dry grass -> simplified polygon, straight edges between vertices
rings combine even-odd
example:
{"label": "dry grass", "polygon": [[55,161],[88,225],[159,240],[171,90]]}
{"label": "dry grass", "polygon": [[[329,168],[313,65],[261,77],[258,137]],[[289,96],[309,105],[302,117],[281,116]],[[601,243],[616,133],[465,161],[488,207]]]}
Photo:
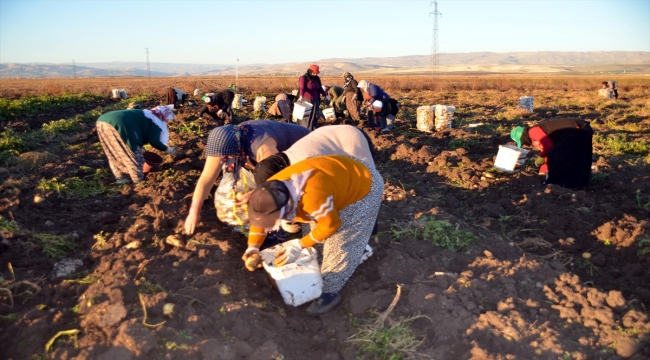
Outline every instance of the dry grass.
{"label": "dry grass", "polygon": [[28,152],[20,154],[16,165],[23,169],[28,170],[32,170],[40,167],[48,163],[58,161],[59,158],[57,156],[46,151],[42,152]]}
{"label": "dry grass", "polygon": [[[584,91],[598,89],[604,76],[544,76],[514,75],[464,76],[442,76],[436,79],[423,75],[419,76],[357,76],[359,80],[363,79],[380,84],[385,90],[395,92],[427,91],[444,92],[497,90],[502,91],[515,90],[519,92],[529,92],[554,90],[565,91]],[[129,95],[138,94],[157,94],[162,95],[167,87],[172,86],[180,88],[190,94],[196,87],[204,91],[225,89],[236,80],[231,76],[212,76],[214,77],[120,78],[89,78],[73,79],[69,78],[49,79],[0,79],[0,96],[8,98],[43,94],[60,95],[64,93],[87,93],[108,95],[113,88],[125,89]],[[298,76],[240,77],[238,81],[239,90],[245,93],[274,94],[281,92],[288,92],[297,88]],[[620,87],[624,92],[632,94],[638,91],[642,92],[650,89],[650,83],[644,76],[628,75],[619,79]],[[342,85],[342,77],[323,76],[323,84],[335,84]]]}

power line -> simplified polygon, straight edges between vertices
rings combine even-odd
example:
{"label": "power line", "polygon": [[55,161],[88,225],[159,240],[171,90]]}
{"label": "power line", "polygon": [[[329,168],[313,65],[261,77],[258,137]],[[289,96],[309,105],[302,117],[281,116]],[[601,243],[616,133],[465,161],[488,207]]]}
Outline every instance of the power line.
{"label": "power line", "polygon": [[430,16],[433,15],[433,28],[432,32],[431,55],[431,75],[435,77],[439,76],[439,60],[438,37],[438,15],[442,16],[442,13],[438,12],[438,8],[437,1],[434,1],[429,5],[434,4],[434,11],[429,13]]}
{"label": "power line", "polygon": [[148,48],[145,48],[146,57],[147,65],[147,75],[150,79],[151,75],[150,68],[149,56],[150,52],[149,52]]}

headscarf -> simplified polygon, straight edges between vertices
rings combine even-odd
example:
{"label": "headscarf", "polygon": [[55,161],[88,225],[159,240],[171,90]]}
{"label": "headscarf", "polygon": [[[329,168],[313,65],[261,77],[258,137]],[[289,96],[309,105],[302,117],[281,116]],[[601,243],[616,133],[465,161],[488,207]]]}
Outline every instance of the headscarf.
{"label": "headscarf", "polygon": [[210,156],[214,156],[222,158],[224,165],[227,157],[235,157],[234,163],[225,170],[232,172],[235,181],[235,186],[239,178],[239,174],[241,167],[246,163],[246,153],[243,144],[245,141],[247,133],[249,129],[246,125],[233,125],[229,124],[213,129],[209,135],[208,143],[212,143]]}
{"label": "headscarf", "polygon": [[516,143],[519,148],[523,147],[522,146],[522,136],[524,132],[524,127],[520,126],[516,126],[511,132],[511,137]]}
{"label": "headscarf", "polygon": [[148,110],[143,110],[144,115],[160,128],[161,132],[159,140],[166,145],[169,141],[169,134],[167,122],[176,118],[172,110],[174,105],[168,105],[166,106],[158,106]]}
{"label": "headscarf", "polygon": [[261,161],[257,164],[256,169],[254,176],[256,185],[259,185],[267,181],[267,179],[289,166],[289,160],[285,153],[279,153],[270,156]]}
{"label": "headscarf", "polygon": [[370,85],[370,83],[365,80],[361,80],[358,84],[357,87],[362,89],[364,92],[368,92],[368,89]]}

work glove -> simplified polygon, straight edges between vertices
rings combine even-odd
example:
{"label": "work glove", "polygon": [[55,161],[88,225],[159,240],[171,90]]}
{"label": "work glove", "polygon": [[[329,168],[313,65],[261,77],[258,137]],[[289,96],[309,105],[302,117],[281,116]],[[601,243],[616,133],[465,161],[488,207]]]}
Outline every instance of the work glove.
{"label": "work glove", "polygon": [[169,146],[168,145],[166,152],[171,155],[176,155],[179,151],[177,147]]}
{"label": "work glove", "polygon": [[220,110],[217,112],[217,116],[222,117],[224,112],[222,111],[224,110]]}
{"label": "work glove", "polygon": [[246,251],[242,257],[242,259],[245,263],[246,269],[252,272],[262,267],[262,259],[259,253],[259,248],[255,247],[249,247]]}
{"label": "work glove", "polygon": [[297,100],[297,102],[302,102],[303,99],[301,95]]}
{"label": "work glove", "polygon": [[538,166],[542,166],[545,162],[545,158],[541,157],[537,157],[535,161],[535,164]]}
{"label": "work glove", "polygon": [[300,239],[295,239],[286,242],[282,244],[283,249],[276,253],[276,257],[274,261],[274,266],[279,267],[290,264],[295,262],[299,256],[302,249],[302,247],[300,243]]}

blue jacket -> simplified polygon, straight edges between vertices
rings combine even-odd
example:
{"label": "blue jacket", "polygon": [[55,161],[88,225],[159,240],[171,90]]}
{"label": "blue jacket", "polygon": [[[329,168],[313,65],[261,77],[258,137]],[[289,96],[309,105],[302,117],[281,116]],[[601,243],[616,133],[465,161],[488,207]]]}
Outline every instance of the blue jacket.
{"label": "blue jacket", "polygon": [[371,105],[375,100],[386,100],[390,98],[390,97],[382,88],[377,85],[370,83],[368,89],[368,93],[370,97],[370,101]]}

